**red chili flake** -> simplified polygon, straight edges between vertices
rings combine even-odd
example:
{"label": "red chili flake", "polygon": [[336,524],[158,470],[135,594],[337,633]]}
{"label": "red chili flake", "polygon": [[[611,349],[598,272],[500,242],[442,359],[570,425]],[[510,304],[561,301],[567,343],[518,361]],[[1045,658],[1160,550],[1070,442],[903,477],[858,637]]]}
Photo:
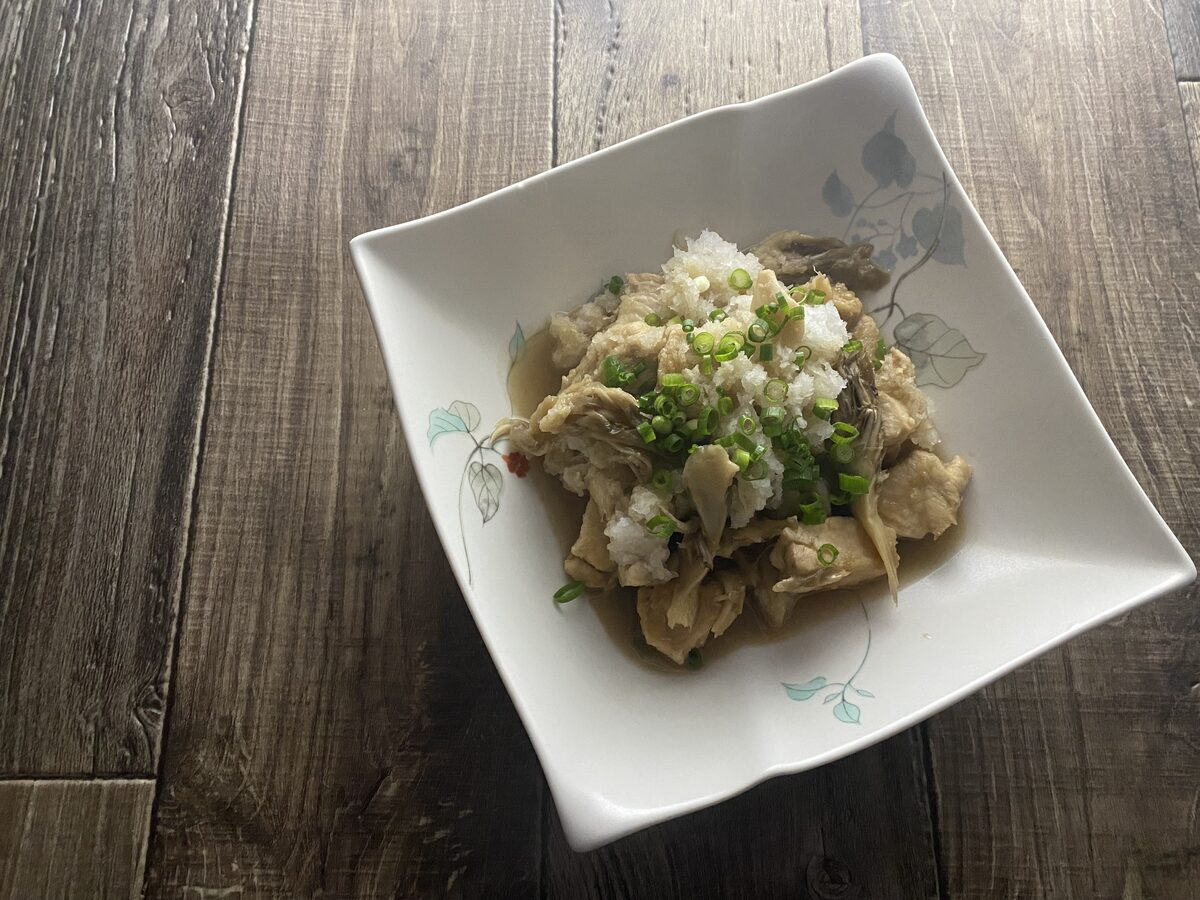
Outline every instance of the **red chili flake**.
{"label": "red chili flake", "polygon": [[526,456],[519,452],[515,452],[508,454],[501,454],[510,472],[521,478],[525,477],[529,470],[529,461]]}

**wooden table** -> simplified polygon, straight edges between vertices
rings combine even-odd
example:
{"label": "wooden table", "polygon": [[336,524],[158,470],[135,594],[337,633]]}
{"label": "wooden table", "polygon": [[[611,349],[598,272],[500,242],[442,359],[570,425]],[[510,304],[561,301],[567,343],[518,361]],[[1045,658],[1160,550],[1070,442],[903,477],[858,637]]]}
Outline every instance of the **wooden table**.
{"label": "wooden table", "polygon": [[947,154],[1038,306],[1132,470],[1188,548],[1200,550],[1200,215],[1200,9],[1193,0],[1085,0],[657,2],[653,0],[5,0],[0,26],[0,897],[121,896],[707,897],[1200,897],[1200,610],[1195,589],[1151,604],[1079,639],[894,740],[814,772],[775,780],[723,805],[580,856],[568,850],[531,747],[458,594],[415,483],[346,243],[355,233],[443,209],[689,113],[797,84],[870,51],[892,51],[906,63]]}

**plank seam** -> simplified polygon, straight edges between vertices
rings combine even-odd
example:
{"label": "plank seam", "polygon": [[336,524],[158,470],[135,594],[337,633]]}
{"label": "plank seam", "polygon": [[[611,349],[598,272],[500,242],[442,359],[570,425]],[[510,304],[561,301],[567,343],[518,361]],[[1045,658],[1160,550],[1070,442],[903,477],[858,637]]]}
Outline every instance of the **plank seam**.
{"label": "plank seam", "polygon": [[927,806],[929,818],[928,822],[933,850],[935,883],[939,900],[950,900],[947,874],[944,861],[941,834],[940,809],[940,799],[936,781],[930,735],[930,722],[920,724],[921,749],[926,787]]}
{"label": "plank seam", "polygon": [[156,765],[155,788],[143,846],[142,885],[143,895],[149,876],[154,844],[155,826],[159,817],[163,786],[165,752],[175,694],[171,682],[181,645],[182,625],[187,606],[186,587],[191,565],[198,513],[198,492],[210,406],[210,390],[215,366],[215,347],[218,333],[219,309],[224,290],[229,252],[233,204],[238,168],[243,148],[241,137],[245,121],[245,99],[256,26],[256,0],[248,0],[245,48],[239,68],[240,81],[233,113],[233,127],[222,223],[217,251],[217,267],[211,299],[204,366],[187,486],[188,503],[182,519],[188,523],[182,536],[183,556],[174,592],[178,598],[171,637],[171,651],[167,659],[164,677],[166,686],[162,726],[159,732]]}

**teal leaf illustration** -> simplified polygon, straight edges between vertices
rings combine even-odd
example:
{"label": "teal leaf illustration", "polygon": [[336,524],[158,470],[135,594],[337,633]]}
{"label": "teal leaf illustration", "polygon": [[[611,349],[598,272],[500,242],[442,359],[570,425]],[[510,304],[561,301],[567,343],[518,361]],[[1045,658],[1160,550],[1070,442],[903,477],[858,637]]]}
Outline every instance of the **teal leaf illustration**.
{"label": "teal leaf illustration", "polygon": [[896,244],[896,252],[902,258],[910,258],[916,254],[917,250],[917,241],[914,235],[904,234]]}
{"label": "teal leaf illustration", "polygon": [[846,216],[850,214],[855,204],[854,197],[850,190],[842,180],[835,169],[824,183],[822,190],[822,198],[833,214],[840,217]]}
{"label": "teal leaf illustration", "polygon": [[821,675],[802,684],[797,684],[783,683],[787,694],[792,700],[802,701],[810,699],[818,691],[827,684],[827,679]]}
{"label": "teal leaf illustration", "polygon": [[515,330],[509,342],[508,348],[510,359],[510,364],[515,363],[524,348],[526,340],[521,326],[518,321],[515,326]]}
{"label": "teal leaf illustration", "polygon": [[427,436],[431,448],[437,438],[445,434],[457,432],[466,432],[470,430],[460,416],[444,408],[435,408],[430,414]]}
{"label": "teal leaf illustration", "polygon": [[498,513],[500,496],[503,486],[503,480],[499,468],[493,464],[471,461],[468,471],[468,480],[478,508],[482,515],[485,524]]}
{"label": "teal leaf illustration", "polygon": [[867,141],[863,148],[862,163],[865,170],[871,174],[880,189],[894,183],[902,187],[908,186],[912,181],[916,173],[916,161],[901,138],[895,134],[895,112],[886,121],[883,127]]}
{"label": "teal leaf illustration", "polygon": [[962,380],[968,370],[980,364],[986,355],[975,350],[960,331],[948,325],[936,315],[917,313],[907,317],[894,328],[895,344],[911,358],[916,369],[916,381],[919,386],[931,384],[946,388],[952,387]]}
{"label": "teal leaf illustration", "polygon": [[858,706],[847,700],[843,700],[833,710],[835,717],[841,721],[850,724],[858,724],[860,721],[860,710]]}
{"label": "teal leaf illustration", "polygon": [[823,704],[827,704],[831,702],[841,696],[841,691],[834,691],[826,696],[824,699]]}
{"label": "teal leaf illustration", "polygon": [[477,407],[469,402],[456,401],[448,407],[448,412],[459,418],[465,425],[467,431],[473,432],[480,423],[481,419],[480,413]]}
{"label": "teal leaf illustration", "polygon": [[884,249],[874,255],[875,261],[884,268],[890,270],[895,267],[897,260],[895,254],[889,249]]}
{"label": "teal leaf illustration", "polygon": [[922,207],[915,212],[912,219],[912,232],[922,248],[927,249],[937,240],[937,246],[932,255],[933,259],[947,265],[965,265],[964,242],[961,213],[952,205],[947,205],[943,222],[942,204],[932,207]]}
{"label": "teal leaf illustration", "polygon": [[852,685],[851,688],[860,696],[870,698],[874,698],[875,696],[872,692],[862,689],[856,687]]}

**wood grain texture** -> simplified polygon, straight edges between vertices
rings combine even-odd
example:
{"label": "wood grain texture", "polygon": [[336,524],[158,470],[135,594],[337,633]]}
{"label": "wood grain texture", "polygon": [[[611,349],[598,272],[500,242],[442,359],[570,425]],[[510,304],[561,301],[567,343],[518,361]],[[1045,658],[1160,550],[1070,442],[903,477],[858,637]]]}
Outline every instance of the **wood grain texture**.
{"label": "wood grain texture", "polygon": [[11,781],[0,783],[0,900],[37,900],[41,898],[135,898],[141,894],[144,851],[155,782],[147,780],[91,781],[56,780],[52,781]]}
{"label": "wood grain texture", "polygon": [[[1200,549],[1200,459],[1196,441],[1200,232],[1196,189],[1163,24],[1139,2],[1013,4],[999,0],[960,5],[952,19],[932,0],[899,4],[864,0],[863,25],[867,49],[893,51],[905,61],[948,156],[1035,301],[1135,475],[1193,555]],[[1200,889],[1200,716],[1200,606],[1195,588],[1140,609],[1050,654],[933,720],[929,726],[947,890],[951,897],[1195,897]]]}
{"label": "wood grain texture", "polygon": [[[804,775],[777,779],[719,807],[638,834],[589,855],[575,855],[565,844],[550,800],[546,800],[545,894],[553,898],[647,896],[651,897],[896,896],[899,884],[907,897],[937,896],[937,881],[920,739],[915,730],[851,759]],[[559,6],[557,28],[557,157],[564,162],[691,113],[722,104],[747,100],[812,79],[861,55],[861,39],[855,2],[769,3],[756,6],[752,18],[744,7],[721,2],[678,4],[568,0]]]}
{"label": "wood grain texture", "polygon": [[1166,26],[1174,61],[1175,72],[1177,79],[1200,80],[1200,4],[1193,0],[1162,0]]}
{"label": "wood grain texture", "polygon": [[653,0],[557,0],[556,33],[556,163],[562,163],[712,106],[748,100],[807,81],[861,56],[861,38],[856,0],[770,0],[750,8],[720,0],[691,3],[664,3]]}
{"label": "wood grain texture", "polygon": [[195,532],[148,875],[151,896],[227,891],[254,896],[524,896],[537,892],[541,777],[531,748],[472,624],[434,534],[407,458],[377,344],[346,247],[356,233],[447,207],[546,168],[550,164],[552,11],[548,3],[258,1],[246,100],[244,138],[233,205],[229,262],[220,301],[208,422],[200,471]]}
{"label": "wood grain texture", "polygon": [[1200,189],[1200,82],[1186,82],[1179,84],[1179,88],[1186,126],[1189,139],[1193,169],[1197,182]]}
{"label": "wood grain texture", "polygon": [[248,18],[243,1],[89,2],[16,0],[0,12],[0,287],[0,723],[0,772],[8,774],[154,774],[194,470],[208,350]]}

